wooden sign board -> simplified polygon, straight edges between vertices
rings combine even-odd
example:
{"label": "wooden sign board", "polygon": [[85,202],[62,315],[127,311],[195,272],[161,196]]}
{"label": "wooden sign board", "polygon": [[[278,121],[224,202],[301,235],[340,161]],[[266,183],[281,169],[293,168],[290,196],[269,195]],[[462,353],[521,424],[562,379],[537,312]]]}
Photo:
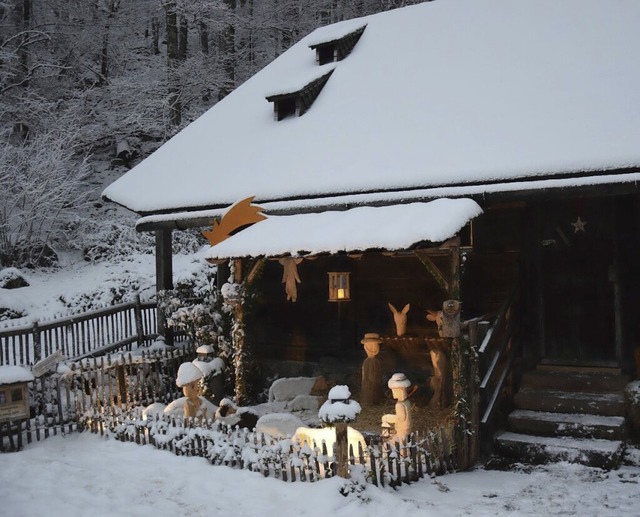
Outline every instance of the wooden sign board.
{"label": "wooden sign board", "polygon": [[37,363],[32,367],[32,373],[35,377],[39,377],[43,375],[53,369],[57,364],[65,359],[65,356],[61,350],[57,350],[57,351],[48,356]]}
{"label": "wooden sign board", "polygon": [[12,421],[29,418],[29,409],[27,391],[27,383],[14,383],[0,386],[0,422]]}

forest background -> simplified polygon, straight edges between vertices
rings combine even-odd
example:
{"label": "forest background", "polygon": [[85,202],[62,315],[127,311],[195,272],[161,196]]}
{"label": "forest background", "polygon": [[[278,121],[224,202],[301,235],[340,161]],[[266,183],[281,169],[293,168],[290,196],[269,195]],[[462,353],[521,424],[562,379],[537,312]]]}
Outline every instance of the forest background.
{"label": "forest background", "polygon": [[[63,254],[73,250],[92,262],[116,260],[130,253],[153,253],[153,236],[135,233],[135,215],[99,198],[103,188],[141,160],[309,32],[322,25],[416,3],[408,0],[0,0],[0,267],[34,268],[57,267]],[[196,250],[203,243],[196,233],[174,235],[176,251]]]}

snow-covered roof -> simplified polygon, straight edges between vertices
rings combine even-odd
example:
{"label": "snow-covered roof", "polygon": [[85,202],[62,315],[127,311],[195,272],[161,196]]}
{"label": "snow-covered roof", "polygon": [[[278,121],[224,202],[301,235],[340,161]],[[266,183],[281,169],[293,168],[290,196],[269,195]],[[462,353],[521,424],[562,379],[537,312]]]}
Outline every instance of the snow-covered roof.
{"label": "snow-covered roof", "polygon": [[[259,202],[415,188],[430,188],[473,183],[506,182],[521,178],[556,177],[573,172],[634,168],[640,164],[640,60],[636,59],[640,42],[640,3],[636,0],[448,0],[419,4],[316,30],[246,82],[104,191],[105,197],[143,214],[183,209],[224,207],[252,195]],[[264,97],[320,70],[309,44],[329,40],[366,23],[367,27],[351,54],[333,65],[335,71],[306,114],[275,122],[272,105]]]}
{"label": "snow-covered roof", "polygon": [[475,200],[464,199],[440,199],[425,203],[402,204],[382,207],[360,207],[344,211],[327,211],[320,213],[272,216],[240,232],[211,248],[206,256],[210,259],[222,259],[252,256],[266,256],[297,255],[359,251],[375,248],[389,250],[406,249],[419,242],[426,241],[437,243],[452,237],[468,222],[483,212]]}
{"label": "snow-covered roof", "polygon": [[9,365],[0,366],[0,385],[13,384],[13,383],[30,382],[34,380],[33,374],[27,369],[23,367],[19,366]]}

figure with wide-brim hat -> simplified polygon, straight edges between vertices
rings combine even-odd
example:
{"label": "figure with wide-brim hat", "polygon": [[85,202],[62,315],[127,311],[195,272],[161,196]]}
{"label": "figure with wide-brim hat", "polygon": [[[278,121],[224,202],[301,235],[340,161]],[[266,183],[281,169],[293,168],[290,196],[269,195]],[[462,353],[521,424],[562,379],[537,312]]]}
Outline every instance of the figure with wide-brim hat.
{"label": "figure with wide-brim hat", "polygon": [[362,364],[361,376],[361,384],[360,403],[363,405],[374,405],[380,402],[382,395],[382,379],[380,362],[377,356],[380,350],[380,345],[382,341],[378,333],[366,333],[364,337],[361,341],[367,355]]}

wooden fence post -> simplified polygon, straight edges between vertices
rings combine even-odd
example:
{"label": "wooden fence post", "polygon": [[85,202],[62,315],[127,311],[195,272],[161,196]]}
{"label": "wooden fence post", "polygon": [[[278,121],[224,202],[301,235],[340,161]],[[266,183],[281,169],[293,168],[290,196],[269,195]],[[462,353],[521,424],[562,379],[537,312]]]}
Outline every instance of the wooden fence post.
{"label": "wooden fence post", "polygon": [[40,333],[39,326],[37,320],[33,324],[32,332],[33,340],[33,347],[34,355],[33,362],[34,364],[41,360],[42,356]]}
{"label": "wooden fence post", "polygon": [[125,363],[125,359],[122,355],[122,365],[117,360],[115,361],[116,365],[117,393],[118,405],[121,406],[127,403],[127,389],[126,384]]}
{"label": "wooden fence post", "polygon": [[142,312],[141,299],[139,294],[136,294],[134,301],[134,314],[136,333],[137,339],[137,343],[139,347],[143,345],[144,339],[144,331],[142,317]]}

